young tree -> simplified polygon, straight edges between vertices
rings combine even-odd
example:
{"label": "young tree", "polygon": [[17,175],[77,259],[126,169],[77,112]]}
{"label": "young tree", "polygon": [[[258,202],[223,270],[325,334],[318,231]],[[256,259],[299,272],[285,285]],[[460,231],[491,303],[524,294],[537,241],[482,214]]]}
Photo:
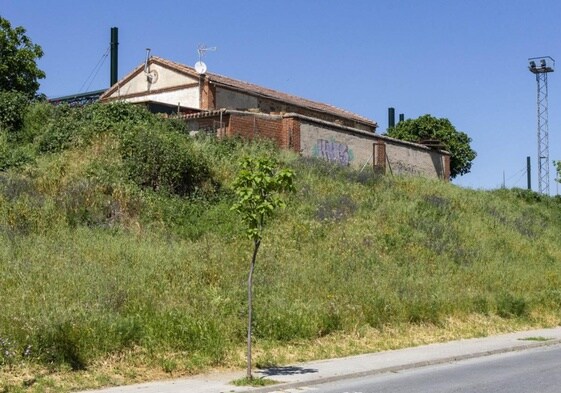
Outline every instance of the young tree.
{"label": "young tree", "polygon": [[233,184],[237,199],[231,209],[241,214],[243,222],[247,225],[246,235],[253,241],[253,253],[248,276],[248,319],[247,342],[247,378],[252,380],[251,361],[252,317],[252,282],[257,253],[261,244],[262,236],[266,218],[270,216],[277,208],[286,206],[278,194],[287,191],[294,191],[293,181],[294,173],[291,169],[279,169],[275,161],[267,157],[256,158],[246,157],[241,162],[241,168]]}
{"label": "young tree", "polygon": [[400,122],[394,127],[388,130],[387,135],[394,138],[412,142],[418,142],[423,140],[434,139],[438,140],[444,144],[447,151],[451,152],[451,178],[469,173],[471,168],[472,162],[475,158],[477,154],[470,146],[471,138],[465,133],[457,130],[447,118],[436,118],[428,114],[415,119],[410,119]]}
{"label": "young tree", "polygon": [[45,73],[37,67],[36,61],[43,56],[43,52],[40,46],[32,43],[29,37],[25,34],[26,30],[21,26],[13,28],[8,20],[0,17],[0,91],[13,91],[23,93],[29,98],[33,98],[36,94],[39,87],[39,79],[45,78]]}

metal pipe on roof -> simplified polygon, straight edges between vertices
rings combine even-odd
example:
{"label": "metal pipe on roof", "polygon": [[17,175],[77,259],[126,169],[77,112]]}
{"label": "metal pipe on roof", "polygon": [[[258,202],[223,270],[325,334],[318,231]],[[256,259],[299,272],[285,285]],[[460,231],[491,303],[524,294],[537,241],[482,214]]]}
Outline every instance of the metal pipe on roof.
{"label": "metal pipe on roof", "polygon": [[389,107],[388,110],[388,129],[395,127],[395,108],[391,107]]}
{"label": "metal pipe on roof", "polygon": [[110,68],[110,86],[113,86],[118,80],[118,27],[111,27],[111,34],[110,55],[111,59],[110,60],[111,63]]}

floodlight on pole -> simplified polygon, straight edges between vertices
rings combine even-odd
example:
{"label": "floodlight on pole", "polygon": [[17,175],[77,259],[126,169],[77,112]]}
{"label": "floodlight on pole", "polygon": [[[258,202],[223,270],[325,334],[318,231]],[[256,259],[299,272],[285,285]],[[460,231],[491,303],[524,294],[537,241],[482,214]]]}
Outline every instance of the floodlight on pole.
{"label": "floodlight on pole", "polygon": [[[554,72],[555,60],[548,55],[543,57],[537,57],[528,59],[529,63],[528,69],[535,75],[537,84],[537,127],[538,149],[538,182],[539,192],[545,194],[549,195],[549,145],[548,106],[548,73]],[[539,67],[535,64],[539,61]]]}

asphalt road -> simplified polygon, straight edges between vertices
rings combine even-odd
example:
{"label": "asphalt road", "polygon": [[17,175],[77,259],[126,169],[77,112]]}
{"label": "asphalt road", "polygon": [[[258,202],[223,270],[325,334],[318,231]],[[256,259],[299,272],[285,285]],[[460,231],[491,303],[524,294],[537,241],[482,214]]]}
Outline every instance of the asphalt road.
{"label": "asphalt road", "polygon": [[486,392],[501,393],[561,393],[561,346],[547,347],[467,360],[448,364],[432,366],[393,373],[372,376],[351,380],[345,380],[329,384],[310,386],[303,391],[330,393],[453,393],[482,393]]}

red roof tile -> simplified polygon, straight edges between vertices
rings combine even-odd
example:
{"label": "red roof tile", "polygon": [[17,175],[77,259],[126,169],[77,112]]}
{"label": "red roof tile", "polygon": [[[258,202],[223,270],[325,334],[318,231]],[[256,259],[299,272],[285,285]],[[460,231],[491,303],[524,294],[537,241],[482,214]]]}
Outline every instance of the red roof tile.
{"label": "red roof tile", "polygon": [[[233,89],[287,103],[312,110],[330,114],[368,125],[372,127],[377,127],[377,123],[370,119],[331,105],[317,102],[288,94],[246,82],[234,79],[213,73],[207,72],[204,76],[214,83]],[[155,56],[150,57],[150,63],[156,63],[165,66],[182,73],[192,76],[199,77],[199,75],[194,68]],[[123,79],[126,80],[133,76],[138,70],[144,67],[144,63]],[[115,87],[115,86],[102,95],[102,99],[108,96]]]}

